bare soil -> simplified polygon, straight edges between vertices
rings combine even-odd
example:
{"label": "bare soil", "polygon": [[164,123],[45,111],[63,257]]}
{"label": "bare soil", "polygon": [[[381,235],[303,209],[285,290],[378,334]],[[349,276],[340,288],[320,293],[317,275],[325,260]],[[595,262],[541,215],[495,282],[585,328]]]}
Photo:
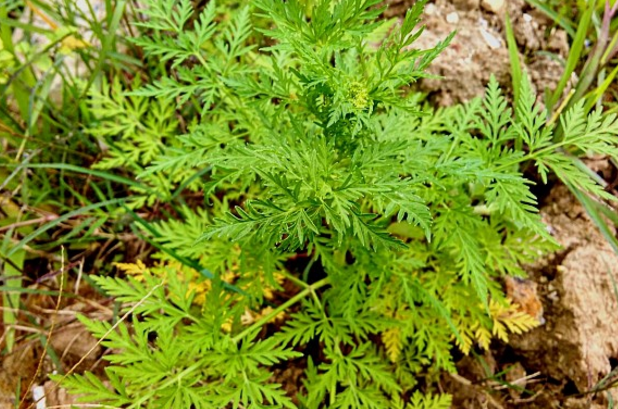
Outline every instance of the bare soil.
{"label": "bare soil", "polygon": [[467,101],[482,94],[491,76],[495,76],[504,89],[511,89],[511,77],[508,50],[504,33],[505,15],[507,11],[511,19],[515,36],[520,49],[520,59],[538,95],[542,96],[545,88],[555,90],[563,69],[559,59],[567,56],[569,47],[566,34],[563,30],[552,27],[553,23],[542,14],[528,7],[523,0],[484,1],[474,0],[436,1],[427,5],[423,21],[426,29],[414,47],[426,48],[434,45],[453,31],[458,32],[452,43],[431,65],[429,72],[437,77],[421,81],[420,90],[427,93],[434,102],[444,106]]}
{"label": "bare soil", "polygon": [[[607,391],[591,393],[596,384],[618,364],[618,294],[614,294],[614,283],[618,282],[618,258],[582,208],[564,186],[556,185],[543,198],[542,214],[556,240],[564,246],[561,250],[544,258],[528,268],[530,283],[536,302],[540,303],[545,324],[533,331],[512,338],[510,344],[494,343],[491,350],[481,355],[462,357],[457,364],[459,373],[442,375],[441,388],[454,396],[453,408],[607,408]],[[432,65],[430,72],[443,78],[424,79],[418,86],[435,104],[448,105],[469,100],[482,94],[491,75],[495,75],[505,89],[510,89],[510,68],[504,32],[504,16],[507,11],[511,18],[525,69],[540,96],[545,88],[554,89],[563,70],[559,60],[568,54],[567,35],[543,15],[530,8],[523,0],[437,0],[428,5],[424,19],[427,28],[416,46],[422,48],[431,46],[454,30],[458,32],[452,44]],[[0,409],[16,408],[16,390],[30,397],[31,391],[24,391],[34,377],[33,385],[47,391],[47,406],[68,405],[74,402],[63,389],[55,390],[51,382],[46,381],[54,366],[47,356],[39,363],[44,350],[40,335],[20,332],[17,346],[11,354],[0,356]],[[76,311],[107,319],[112,315],[109,302],[84,285],[83,296],[63,303],[49,347],[54,351],[65,371],[90,352],[80,369],[102,371],[102,350],[75,319]],[[55,301],[52,297],[31,296],[25,301],[39,328],[49,328]],[[276,377],[292,394],[302,386],[301,370],[295,366],[277,370]],[[616,181],[616,170],[601,157],[591,166],[613,186]],[[386,17],[400,15],[413,1],[393,0]],[[25,323],[29,317],[20,317]]]}
{"label": "bare soil", "polygon": [[[454,395],[454,408],[607,408],[607,393],[618,395],[615,391],[600,391],[593,393],[595,386],[618,365],[618,294],[614,286],[618,279],[618,258],[586,213],[566,187],[558,184],[544,193],[542,215],[552,234],[562,246],[561,250],[546,257],[528,268],[530,285],[543,316],[544,325],[524,335],[513,337],[509,345],[497,344],[483,356],[465,357],[458,362],[459,375],[443,376],[443,388]],[[562,72],[561,60],[566,58],[569,48],[565,31],[553,27],[552,21],[530,7],[522,0],[438,0],[427,6],[425,21],[426,29],[417,45],[422,48],[433,45],[454,30],[458,33],[451,45],[431,66],[430,72],[442,78],[424,79],[419,86],[437,105],[448,105],[469,100],[482,94],[491,75],[495,76],[504,89],[510,89],[511,74],[504,24],[506,11],[510,15],[524,68],[538,94],[542,96],[545,89],[554,90]],[[612,185],[616,183],[616,169],[604,158],[594,158],[588,164]],[[395,1],[397,7],[406,7],[405,1]]]}
{"label": "bare soil", "polygon": [[[454,395],[454,407],[461,408],[499,407],[506,408],[607,408],[607,392],[616,395],[615,391],[593,391],[598,382],[618,364],[618,330],[615,324],[618,319],[618,295],[614,291],[614,284],[618,279],[618,258],[581,206],[563,185],[553,187],[542,210],[543,217],[554,237],[564,247],[559,251],[549,255],[528,268],[530,279],[537,284],[537,296],[543,307],[545,324],[530,332],[511,338],[509,345],[497,344],[482,357],[464,357],[458,364],[459,376],[454,378],[448,374],[443,377],[446,390]],[[498,379],[526,389],[521,391],[511,385],[506,389]]]}

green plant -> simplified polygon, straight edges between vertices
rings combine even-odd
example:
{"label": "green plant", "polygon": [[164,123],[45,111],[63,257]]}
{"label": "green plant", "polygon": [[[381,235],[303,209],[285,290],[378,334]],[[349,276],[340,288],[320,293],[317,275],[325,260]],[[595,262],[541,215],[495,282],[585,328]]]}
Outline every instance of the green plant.
{"label": "green plant", "polygon": [[[539,0],[526,0],[532,5],[538,8],[545,13],[564,29],[572,38],[572,43],[565,65],[565,69],[555,90],[546,90],[545,102],[552,123],[562,110],[570,108],[584,98],[587,111],[601,107],[603,103],[603,97],[613,82],[618,70],[612,62],[618,52],[618,21],[614,18],[618,10],[618,2],[609,0],[581,1],[561,5],[567,8],[578,8],[579,21],[575,22],[570,21],[556,11],[558,4],[553,5]],[[564,92],[573,75],[578,70],[578,77],[570,93],[565,96]],[[588,48],[585,44],[594,38],[593,46]],[[560,129],[556,137],[561,136]],[[581,60],[586,62],[581,66]],[[610,111],[616,111],[614,106]]]}
{"label": "green plant", "polygon": [[[304,1],[257,0],[247,7],[218,12],[213,1],[197,14],[189,1],[148,0],[139,26],[150,32],[134,40],[150,58],[159,79],[127,89],[125,95],[96,92],[100,136],[115,144],[111,157],[141,172],[140,177],[156,194],[151,200],[170,200],[175,189],[203,187],[208,205],[177,208],[181,221],[169,218],[152,227],[153,238],[163,250],[155,267],[121,265],[128,278],[94,277],[94,282],[125,305],[131,326],[124,319],[113,324],[81,319],[111,351],[106,370],[112,389],[91,374],[54,377],[85,400],[113,406],[160,408],[284,407],[329,408],[447,408],[451,401],[432,386],[440,370],[455,371],[451,350],[456,344],[463,351],[534,328],[538,323],[506,298],[499,283],[502,275],[524,276],[522,266],[556,245],[537,214],[536,200],[520,168],[525,164],[535,165],[544,182],[550,173],[594,197],[611,198],[573,159],[585,151],[617,156],[618,122],[615,115],[603,116],[600,110],[588,115],[580,102],[559,117],[563,138],[554,141],[555,124],[547,124],[524,75],[519,82],[517,105],[512,110],[493,78],[484,98],[445,110],[433,110],[407,89],[447,44],[449,39],[426,51],[412,48],[424,2],[417,2],[397,28],[389,31],[377,20],[380,0],[315,1],[309,9]],[[283,363],[304,368],[303,389],[297,396],[290,396],[272,379],[274,368]],[[183,116],[188,133],[175,137],[177,112]],[[177,110],[159,109],[153,119],[144,112],[172,102]],[[179,257],[196,261],[194,266],[178,264]],[[118,99],[129,102],[133,108],[117,108]],[[286,315],[284,325],[274,321]]]}
{"label": "green plant", "polygon": [[[2,220],[3,247],[0,253],[3,261],[25,251],[31,256],[33,252],[58,249],[60,244],[81,246],[90,241],[102,240],[101,236],[116,229],[111,222],[121,200],[114,197],[122,195],[118,186],[128,183],[140,184],[120,176],[88,169],[101,150],[99,144],[84,131],[93,119],[86,97],[87,91],[105,67],[108,73],[137,61],[116,52],[116,46],[122,44],[122,37],[116,42],[116,36],[125,7],[125,1],[109,1],[102,5],[104,16],[97,16],[92,2],[49,2],[14,0],[0,4],[0,122],[0,188],[4,196],[0,200],[0,211],[9,216]],[[59,229],[66,230],[58,241]],[[12,215],[12,206],[21,210]]]}
{"label": "green plant", "polygon": [[[582,102],[586,115],[593,109],[606,109],[606,113],[617,113],[616,92],[612,89],[618,70],[615,58],[618,52],[618,21],[614,18],[618,10],[618,3],[614,0],[564,2],[560,4],[550,1],[526,0],[545,13],[572,36],[571,48],[565,64],[565,69],[555,90],[546,90],[545,99],[548,123],[553,124],[558,118],[560,113]],[[615,210],[611,203],[597,200],[588,193],[566,182],[567,186],[597,226],[615,252],[618,254],[618,241],[608,225],[608,220],[617,225]],[[513,88],[516,99],[518,91],[518,80],[522,75],[515,41],[510,22],[507,16],[506,27],[513,78]],[[578,8],[579,21],[575,24],[556,10],[561,7],[565,9]],[[582,161],[576,160],[577,166],[597,179],[598,183],[606,187],[608,183],[589,170]],[[570,92],[565,94],[565,90],[575,71],[578,75]],[[554,138],[558,140],[564,137],[559,123]],[[585,47],[590,40],[593,47]],[[610,157],[610,161],[616,166],[616,161]]]}

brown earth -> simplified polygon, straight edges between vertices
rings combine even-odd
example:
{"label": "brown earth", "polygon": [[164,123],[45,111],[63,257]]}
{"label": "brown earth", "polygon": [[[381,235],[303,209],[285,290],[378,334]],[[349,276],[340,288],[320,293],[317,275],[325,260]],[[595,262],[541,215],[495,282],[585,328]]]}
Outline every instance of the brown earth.
{"label": "brown earth", "polygon": [[[618,257],[576,200],[564,186],[558,184],[545,199],[542,213],[547,226],[563,248],[529,268],[531,282],[538,290],[538,299],[544,311],[545,325],[524,335],[511,338],[510,346],[498,345],[482,357],[462,359],[458,364],[459,376],[446,376],[443,383],[447,391],[454,394],[454,407],[471,408],[500,407],[527,408],[607,408],[606,392],[589,393],[601,379],[618,366],[618,290],[613,285],[618,282]],[[511,73],[504,24],[506,10],[510,16],[523,65],[538,95],[543,95],[544,88],[555,89],[563,68],[557,60],[568,55],[567,34],[562,30],[552,27],[552,22],[521,0],[506,1],[494,0],[437,0],[427,6],[424,21],[427,29],[415,45],[421,48],[430,47],[456,29],[457,34],[450,47],[435,60],[429,71],[442,78],[424,79],[419,87],[438,105],[448,105],[469,100],[482,94],[490,76],[494,74],[505,90],[510,89]],[[610,186],[614,182],[616,170],[605,160],[601,158],[590,163],[592,169],[603,173]],[[497,377],[524,389],[496,383]],[[405,1],[395,1],[395,6],[402,8],[409,6]]]}
{"label": "brown earth", "polygon": [[[543,306],[545,325],[524,335],[512,337],[510,345],[497,344],[482,356],[462,358],[458,363],[459,375],[443,375],[441,386],[454,396],[453,408],[607,408],[605,393],[587,393],[605,376],[618,365],[618,294],[614,294],[614,282],[618,282],[618,258],[575,199],[564,186],[556,186],[545,199],[542,214],[556,240],[563,245],[562,250],[548,256],[529,268],[530,278],[536,284],[538,299]],[[523,0],[438,0],[427,6],[424,19],[427,29],[416,45],[422,48],[431,46],[454,30],[459,31],[452,44],[433,64],[430,72],[444,78],[423,80],[419,87],[436,103],[444,105],[465,101],[482,94],[492,73],[507,90],[510,86],[510,68],[504,33],[504,14],[508,9],[525,68],[539,95],[547,87],[554,88],[563,68],[549,53],[564,58],[568,52],[567,38],[563,31],[552,27],[552,22],[525,4]],[[15,392],[20,384],[23,389],[35,374],[42,348],[38,342],[23,342],[10,354],[0,357],[0,409],[15,407]],[[91,369],[96,366],[101,352],[81,326],[71,319],[60,322],[50,344],[67,369],[92,348],[97,349],[83,367]],[[46,360],[33,386],[45,388],[49,406],[74,403],[63,390],[55,390],[44,379],[53,366]],[[387,15],[393,16],[408,8],[411,1],[393,0]],[[277,377],[295,379],[291,384],[300,385],[299,372],[292,367],[278,372]],[[599,170],[607,170],[608,164],[603,162]],[[50,301],[46,307],[54,308]]]}
{"label": "brown earth", "polygon": [[[564,247],[529,267],[530,279],[538,284],[538,296],[543,305],[545,324],[534,330],[519,336],[513,336],[508,346],[497,345],[482,357],[473,358],[465,357],[458,363],[459,377],[445,377],[445,389],[454,395],[454,408],[480,408],[487,404],[494,407],[531,408],[607,408],[606,392],[590,393],[600,380],[616,367],[618,360],[618,293],[614,292],[614,283],[618,283],[618,258],[581,206],[563,185],[553,188],[541,212],[553,236]],[[503,380],[525,387],[526,391],[518,391],[514,387],[505,389],[496,380],[501,371],[508,371]],[[519,381],[531,375],[523,385]]]}
{"label": "brown earth", "polygon": [[[482,94],[492,74],[504,88],[509,89],[511,84],[510,61],[504,33],[505,13],[507,9],[512,22],[514,33],[522,54],[520,59],[538,95],[543,95],[544,88],[555,89],[563,69],[557,58],[552,58],[552,53],[561,59],[567,56],[569,47],[566,34],[563,30],[552,28],[552,22],[543,15],[527,6],[523,0],[496,1],[458,0],[452,1],[438,0],[426,6],[423,21],[426,29],[414,46],[422,49],[431,47],[454,31],[458,32],[451,44],[430,66],[429,72],[440,77],[421,80],[420,90],[427,93],[436,104],[444,106],[467,101]],[[399,13],[412,3],[404,1],[396,1],[393,7],[387,15]]]}

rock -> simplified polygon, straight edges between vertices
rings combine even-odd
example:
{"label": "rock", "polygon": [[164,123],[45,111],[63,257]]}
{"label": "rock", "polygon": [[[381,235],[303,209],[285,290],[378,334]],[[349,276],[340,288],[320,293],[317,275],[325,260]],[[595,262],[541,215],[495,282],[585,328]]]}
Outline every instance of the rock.
{"label": "rock", "polygon": [[618,356],[618,328],[615,324],[618,320],[618,301],[613,292],[612,280],[618,280],[618,258],[581,206],[564,186],[557,186],[546,201],[549,205],[542,209],[544,221],[553,225],[555,238],[564,248],[553,261],[548,258],[536,264],[531,270],[531,275],[536,278],[541,274],[549,278],[553,291],[545,284],[540,284],[540,292],[545,301],[547,324],[521,336],[512,337],[510,344],[518,354],[525,356],[543,374],[563,382],[572,382],[579,392],[587,391],[612,369],[612,363]]}
{"label": "rock", "polygon": [[[468,101],[483,94],[492,72],[500,83],[508,87],[510,83],[510,67],[507,49],[504,45],[498,30],[490,26],[486,20],[480,18],[480,13],[468,12],[458,12],[457,34],[451,43],[429,67],[429,73],[443,78],[425,78],[420,83],[420,90],[429,93],[439,105],[445,106],[460,102]],[[446,22],[445,17],[454,11],[451,5],[445,5],[436,2],[437,7],[442,8],[443,14],[425,15],[424,20],[426,28],[420,38],[413,44],[414,48],[424,49],[435,46],[437,42],[442,40],[453,31],[453,25]]]}
{"label": "rock", "polygon": [[430,3],[425,6],[424,14],[427,15],[433,15],[437,13],[438,11],[437,7],[432,3]]}
{"label": "rock", "polygon": [[494,49],[498,49],[502,47],[502,42],[500,38],[495,35],[490,31],[484,27],[480,27],[479,30],[481,35],[483,39],[490,48]]}
{"label": "rock", "polygon": [[486,10],[492,13],[496,14],[500,14],[504,12],[505,8],[505,0],[482,0],[481,2],[481,6]]}
{"label": "rock", "polygon": [[457,24],[459,21],[459,16],[457,12],[450,12],[446,17],[446,21],[451,24]]}

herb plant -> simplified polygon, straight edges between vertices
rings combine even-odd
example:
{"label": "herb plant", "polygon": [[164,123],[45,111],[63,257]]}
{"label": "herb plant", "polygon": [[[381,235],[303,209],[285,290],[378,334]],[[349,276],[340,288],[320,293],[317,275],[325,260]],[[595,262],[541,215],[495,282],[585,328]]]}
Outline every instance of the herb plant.
{"label": "herb plant", "polygon": [[[487,348],[493,337],[508,341],[508,333],[520,333],[538,325],[537,319],[521,311],[502,291],[501,276],[524,276],[522,266],[556,245],[538,213],[531,180],[522,174],[523,166],[536,169],[544,183],[551,174],[594,197],[610,198],[591,176],[578,168],[572,158],[588,152],[616,157],[617,116],[587,115],[580,103],[559,117],[564,136],[557,141],[525,78],[513,109],[493,78],[484,97],[449,109],[433,110],[409,89],[451,39],[425,51],[414,48],[424,1],[416,2],[400,24],[376,21],[382,11],[379,0],[301,1],[256,0],[248,7],[219,9],[213,1],[197,13],[189,0],[146,0],[137,43],[149,57],[156,80],[136,81],[133,88],[121,90],[117,81],[92,95],[99,121],[93,132],[108,141],[111,155],[100,166],[130,165],[150,188],[134,206],[168,200],[178,188],[205,192],[203,206],[187,205],[149,231],[160,250],[154,267],[142,263],[118,265],[127,278],[93,277],[97,284],[125,305],[133,321],[113,324],[81,319],[111,352],[106,370],[111,389],[91,374],[56,377],[84,400],[126,408],[448,408],[451,399],[434,391],[433,384],[441,370],[455,371],[451,349]],[[296,396],[288,393],[272,375],[285,365],[303,368],[302,388]]]}

